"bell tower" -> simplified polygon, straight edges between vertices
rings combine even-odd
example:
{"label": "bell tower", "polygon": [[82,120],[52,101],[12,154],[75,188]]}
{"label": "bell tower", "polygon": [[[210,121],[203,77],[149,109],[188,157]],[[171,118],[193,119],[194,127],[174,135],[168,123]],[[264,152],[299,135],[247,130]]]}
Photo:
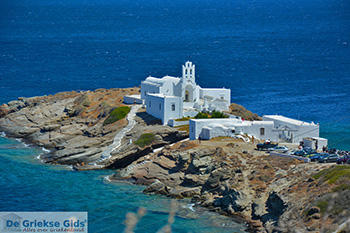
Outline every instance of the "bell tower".
{"label": "bell tower", "polygon": [[195,65],[191,63],[193,62],[187,61],[182,67],[183,74],[182,75],[183,81],[188,82],[190,82],[194,84],[195,82]]}

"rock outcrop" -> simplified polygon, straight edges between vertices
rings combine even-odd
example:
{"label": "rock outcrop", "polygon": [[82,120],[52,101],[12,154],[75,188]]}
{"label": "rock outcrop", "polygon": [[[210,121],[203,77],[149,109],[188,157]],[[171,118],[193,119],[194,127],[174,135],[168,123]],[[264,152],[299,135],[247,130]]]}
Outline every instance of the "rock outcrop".
{"label": "rock outcrop", "polygon": [[[5,104],[0,107],[0,131],[4,131],[9,137],[21,138],[30,143],[50,150],[52,152],[41,155],[41,159],[46,162],[64,164],[84,164],[97,161],[108,146],[112,144],[115,134],[127,125],[127,119],[122,119],[112,124],[104,125],[103,123],[113,109],[122,105],[123,96],[127,94],[135,94],[139,93],[139,88],[128,88],[126,89],[99,89],[95,91],[73,92],[65,92],[54,95],[38,97],[22,98]],[[120,151],[116,151],[112,156],[111,160],[104,161],[99,168],[107,166],[118,168],[126,166],[140,157],[145,155],[152,151],[152,148],[160,147],[180,140],[188,136],[186,133],[177,131],[171,128],[152,126],[142,118],[146,118],[146,115],[143,109],[137,117],[137,125],[132,133],[123,140],[128,141],[134,139],[144,131],[154,132],[158,139],[146,148],[140,148],[132,143]]]}
{"label": "rock outcrop", "polygon": [[[283,232],[298,228],[300,232],[306,232],[308,228],[303,211],[322,191],[326,192],[324,188],[320,188],[312,176],[316,172],[330,166],[326,164],[306,164],[299,161],[286,158],[270,156],[263,152],[254,150],[254,145],[231,139],[222,140],[200,141],[190,141],[178,143],[171,147],[166,147],[158,153],[152,153],[145,157],[141,157],[130,165],[114,175],[113,179],[125,179],[138,184],[148,185],[143,192],[148,193],[165,195],[176,198],[191,198],[193,203],[230,216],[239,216],[245,219],[253,227],[251,231],[264,232]],[[313,221],[319,221],[320,213],[315,207],[314,212],[311,214]]]}

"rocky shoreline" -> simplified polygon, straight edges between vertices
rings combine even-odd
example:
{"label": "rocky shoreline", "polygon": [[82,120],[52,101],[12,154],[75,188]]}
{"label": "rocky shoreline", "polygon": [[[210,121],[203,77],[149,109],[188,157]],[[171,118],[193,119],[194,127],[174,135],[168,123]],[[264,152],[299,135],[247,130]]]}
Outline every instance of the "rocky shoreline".
{"label": "rocky shoreline", "polygon": [[[164,195],[175,198],[190,198],[194,204],[249,223],[251,232],[326,232],[336,229],[343,219],[337,219],[334,214],[328,214],[317,204],[328,195],[333,194],[335,185],[320,179],[315,178],[315,174],[331,166],[327,164],[305,163],[287,158],[275,157],[255,150],[255,143],[247,143],[231,138],[216,138],[209,141],[188,141],[187,129],[162,126],[158,120],[145,113],[145,109],[139,108],[133,117],[136,124],[121,137],[117,148],[110,147],[115,141],[116,133],[121,131],[129,124],[125,118],[110,124],[104,123],[113,109],[122,106],[123,95],[139,93],[139,87],[122,89],[99,89],[94,91],[72,92],[65,92],[47,96],[26,98],[19,98],[0,107],[0,130],[10,137],[20,138],[34,145],[46,148],[51,151],[40,158],[47,163],[73,165],[77,170],[100,169],[118,169],[110,180],[121,180],[146,185],[145,193]],[[233,104],[230,111],[247,119],[260,119],[257,115],[252,113],[241,106]],[[344,196],[349,196],[348,189],[338,191]],[[144,136],[150,142],[138,143]],[[345,209],[341,214],[346,217],[348,213]],[[110,156],[103,158],[107,150]],[[345,200],[345,207],[349,204]]]}

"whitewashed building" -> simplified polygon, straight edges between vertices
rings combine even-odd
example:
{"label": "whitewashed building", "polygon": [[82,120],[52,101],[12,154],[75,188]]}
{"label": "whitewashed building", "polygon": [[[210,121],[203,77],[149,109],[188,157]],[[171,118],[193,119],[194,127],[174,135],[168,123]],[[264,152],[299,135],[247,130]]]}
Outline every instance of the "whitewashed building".
{"label": "whitewashed building", "polygon": [[216,137],[223,136],[232,137],[238,135],[246,134],[250,136],[253,136],[258,139],[269,139],[275,141],[278,139],[274,131],[274,123],[271,121],[246,121],[241,119],[231,118],[226,118],[222,119],[191,119],[189,126],[189,134],[190,140],[200,139],[207,140]]}
{"label": "whitewashed building", "polygon": [[319,133],[319,124],[309,123],[277,115],[263,116],[263,121],[245,121],[241,119],[230,118],[222,119],[191,119],[189,122],[189,134],[190,140],[201,139],[207,140],[219,136],[226,136],[231,137],[238,135],[246,134],[255,138],[263,140],[269,139],[276,142],[285,142],[298,143],[306,137],[318,137]]}
{"label": "whitewashed building", "polygon": [[273,121],[274,123],[275,131],[278,136],[278,141],[284,141],[294,143],[298,143],[304,139],[302,138],[309,137],[319,137],[319,124],[316,124],[312,122],[311,123],[298,120],[286,117],[279,115],[264,115],[263,118],[264,121]]}
{"label": "whitewashed building", "polygon": [[145,104],[147,113],[162,120],[163,124],[167,124],[170,119],[180,118],[186,116],[194,116],[199,112],[204,110],[209,111],[217,110],[218,111],[225,111],[229,110],[231,95],[230,89],[222,88],[202,88],[196,84],[195,75],[195,65],[188,61],[182,67],[182,77],[176,77],[166,76],[162,78],[148,77],[141,83],[141,98]]}
{"label": "whitewashed building", "polygon": [[326,149],[328,146],[328,140],[324,138],[316,137],[307,137],[303,139],[304,147],[310,148],[319,151],[323,151],[321,150],[325,147]]}

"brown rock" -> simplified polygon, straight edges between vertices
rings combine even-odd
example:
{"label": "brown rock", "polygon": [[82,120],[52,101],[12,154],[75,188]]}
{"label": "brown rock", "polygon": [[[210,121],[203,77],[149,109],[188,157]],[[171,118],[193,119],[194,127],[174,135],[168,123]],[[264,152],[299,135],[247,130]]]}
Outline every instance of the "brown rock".
{"label": "brown rock", "polygon": [[161,182],[159,180],[155,180],[152,184],[145,188],[143,192],[146,193],[153,193],[157,194],[168,195],[169,193],[169,188]]}

